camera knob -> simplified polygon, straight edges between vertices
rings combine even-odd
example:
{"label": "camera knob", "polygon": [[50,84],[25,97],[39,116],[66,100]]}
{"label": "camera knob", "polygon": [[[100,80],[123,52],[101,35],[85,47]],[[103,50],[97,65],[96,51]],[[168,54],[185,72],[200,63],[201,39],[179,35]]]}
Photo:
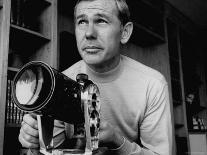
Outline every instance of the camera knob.
{"label": "camera knob", "polygon": [[76,76],[76,81],[80,83],[81,82],[85,82],[83,81],[88,80],[88,75],[83,73],[81,73]]}

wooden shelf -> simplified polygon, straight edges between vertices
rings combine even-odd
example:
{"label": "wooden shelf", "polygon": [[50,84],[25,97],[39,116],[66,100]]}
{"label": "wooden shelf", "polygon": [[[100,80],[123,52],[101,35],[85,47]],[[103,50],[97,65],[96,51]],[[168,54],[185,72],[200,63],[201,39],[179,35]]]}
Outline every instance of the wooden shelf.
{"label": "wooden shelf", "polygon": [[58,63],[57,52],[57,40],[58,36],[57,17],[57,0],[0,0],[0,9],[3,5],[3,8],[0,12],[1,17],[0,20],[0,25],[1,31],[0,35],[1,41],[1,54],[0,69],[1,80],[0,85],[1,98],[0,111],[1,115],[0,124],[0,154],[19,154],[19,149],[22,147],[18,140],[19,129],[21,120],[24,113],[23,111],[18,111],[16,107],[13,104],[11,97],[11,93],[12,81],[14,77],[21,67],[26,63],[32,61],[42,61],[46,63],[55,68],[57,68]]}
{"label": "wooden shelf", "polygon": [[14,29],[14,32],[16,29],[17,33],[16,31],[17,34],[18,32],[23,34],[24,33],[29,35],[30,33],[30,35],[39,39],[48,41],[51,40],[47,37],[46,37],[40,33],[30,30],[26,28],[11,24],[11,29]]}
{"label": "wooden shelf", "polygon": [[200,130],[190,129],[187,131],[191,134],[202,134],[206,133],[207,135],[207,130]]}
{"label": "wooden shelf", "polygon": [[11,71],[16,73],[20,70],[18,68],[10,67],[8,67],[8,71]]}
{"label": "wooden shelf", "polygon": [[14,0],[16,1],[11,1],[11,15],[10,19],[11,23],[22,27],[27,27],[25,28],[33,30],[39,32],[43,31],[42,30],[43,24],[44,23],[46,22],[41,20],[43,14],[45,14],[45,11],[47,7],[51,5],[51,2],[44,0],[25,0],[27,1],[21,0]]}
{"label": "wooden shelf", "polygon": [[10,29],[10,46],[11,48],[16,50],[20,52],[21,54],[21,51],[25,53],[24,54],[28,55],[32,54],[29,52],[34,51],[35,51],[39,48],[44,44],[50,41],[50,39],[39,33],[22,27],[11,24]]}
{"label": "wooden shelf", "polygon": [[20,128],[21,126],[21,124],[12,123],[8,123],[7,122],[6,127],[13,127]]}

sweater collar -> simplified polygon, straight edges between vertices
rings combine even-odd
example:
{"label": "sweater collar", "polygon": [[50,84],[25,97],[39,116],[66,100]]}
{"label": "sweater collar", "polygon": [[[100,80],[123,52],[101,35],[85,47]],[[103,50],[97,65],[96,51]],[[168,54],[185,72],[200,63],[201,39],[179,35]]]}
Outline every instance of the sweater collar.
{"label": "sweater collar", "polygon": [[109,71],[101,73],[97,72],[93,70],[86,64],[86,74],[88,74],[89,78],[90,79],[95,82],[100,83],[106,83],[111,82],[117,79],[121,73],[123,69],[122,64],[122,55],[120,58],[119,64],[113,69]]}

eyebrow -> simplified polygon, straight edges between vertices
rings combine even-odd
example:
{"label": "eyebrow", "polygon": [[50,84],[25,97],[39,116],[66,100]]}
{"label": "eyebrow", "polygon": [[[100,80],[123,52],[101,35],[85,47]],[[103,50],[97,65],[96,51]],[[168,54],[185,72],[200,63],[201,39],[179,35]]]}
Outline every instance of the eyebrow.
{"label": "eyebrow", "polygon": [[[108,21],[110,18],[110,16],[108,16],[105,14],[102,13],[98,13],[93,16],[97,17],[106,18]],[[77,20],[82,18],[86,18],[88,16],[84,14],[81,14],[79,15],[75,18]]]}
{"label": "eyebrow", "polygon": [[95,16],[103,18],[106,18],[108,21],[110,18],[110,16],[105,15],[107,14],[97,13]]}
{"label": "eyebrow", "polygon": [[86,16],[85,14],[80,14],[82,15],[78,15],[75,19],[77,20],[83,18],[87,17]]}

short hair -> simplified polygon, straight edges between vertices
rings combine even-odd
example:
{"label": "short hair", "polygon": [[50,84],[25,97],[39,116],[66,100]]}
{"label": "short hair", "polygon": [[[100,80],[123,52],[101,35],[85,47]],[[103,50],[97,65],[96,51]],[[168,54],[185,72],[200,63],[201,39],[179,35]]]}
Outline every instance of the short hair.
{"label": "short hair", "polygon": [[[130,22],[130,13],[128,5],[126,2],[126,0],[114,0],[118,10],[118,17],[121,22],[122,25],[124,25],[128,22]],[[74,17],[76,13],[76,11],[77,6],[80,2],[85,1],[96,1],[94,0],[77,0],[76,4],[74,8]]]}

